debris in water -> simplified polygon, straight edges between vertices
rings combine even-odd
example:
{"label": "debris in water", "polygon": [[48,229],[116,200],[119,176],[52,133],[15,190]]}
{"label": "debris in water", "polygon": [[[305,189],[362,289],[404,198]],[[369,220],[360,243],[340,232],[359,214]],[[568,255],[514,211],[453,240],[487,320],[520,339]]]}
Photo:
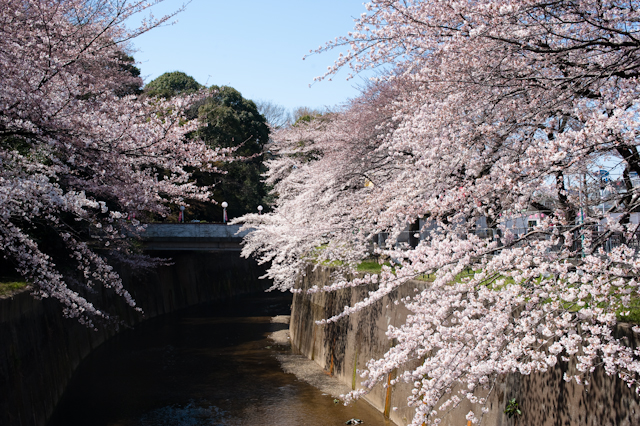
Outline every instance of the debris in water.
{"label": "debris in water", "polygon": [[354,418],[353,418],[349,420],[344,424],[351,425],[355,425],[365,423],[362,420]]}

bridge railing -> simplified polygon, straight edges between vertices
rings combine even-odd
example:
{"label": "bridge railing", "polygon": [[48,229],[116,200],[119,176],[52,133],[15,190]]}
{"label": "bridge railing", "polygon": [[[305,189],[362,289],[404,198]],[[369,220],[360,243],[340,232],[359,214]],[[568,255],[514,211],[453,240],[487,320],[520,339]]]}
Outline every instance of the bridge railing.
{"label": "bridge railing", "polygon": [[209,223],[186,223],[182,224],[147,224],[146,229],[141,235],[146,250],[208,250],[212,251],[225,250],[223,251],[232,250],[237,251],[241,250],[241,243],[243,238],[249,231],[239,232],[241,226],[237,225],[232,225]]}

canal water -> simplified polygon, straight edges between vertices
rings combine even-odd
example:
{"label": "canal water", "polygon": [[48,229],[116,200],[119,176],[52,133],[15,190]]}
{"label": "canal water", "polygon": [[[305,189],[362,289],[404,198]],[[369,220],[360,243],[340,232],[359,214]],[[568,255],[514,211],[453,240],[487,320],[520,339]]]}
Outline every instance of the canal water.
{"label": "canal water", "polygon": [[269,293],[224,304],[201,306],[147,321],[133,329],[122,332],[96,350],[79,366],[48,426],[233,426],[237,425],[296,426],[333,426],[342,425],[354,418],[364,421],[363,426],[386,426],[390,424],[380,413],[361,400],[349,408],[336,402],[333,397],[283,371],[277,357],[287,356],[289,349],[276,344],[266,337],[272,333],[289,327],[285,324],[271,322],[272,316],[289,314],[291,299],[288,295]]}

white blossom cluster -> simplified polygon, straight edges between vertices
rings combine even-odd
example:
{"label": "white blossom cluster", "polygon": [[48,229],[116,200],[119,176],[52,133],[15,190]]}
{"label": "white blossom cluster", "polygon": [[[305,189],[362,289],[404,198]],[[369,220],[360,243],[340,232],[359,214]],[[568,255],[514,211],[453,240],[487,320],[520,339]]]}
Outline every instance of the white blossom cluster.
{"label": "white blossom cluster", "polygon": [[[208,189],[195,186],[187,167],[214,170],[213,163],[225,159],[229,151],[211,150],[202,141],[185,139],[185,135],[197,128],[198,122],[185,120],[181,112],[193,99],[184,97],[171,100],[143,99],[127,92],[127,88],[140,88],[142,80],[126,69],[132,65],[124,54],[127,40],[167,21],[170,17],[144,20],[140,28],[129,31],[123,26],[126,20],[152,6],[155,1],[19,0],[0,0],[0,182],[0,252],[32,286],[35,296],[56,298],[63,304],[66,314],[89,324],[97,317],[109,317],[85,298],[98,285],[110,287],[130,305],[136,306],[131,296],[123,287],[121,279],[105,259],[105,253],[113,251],[116,257],[144,266],[149,260],[132,254],[126,241],[142,227],[135,219],[125,225],[125,219],[137,212],[167,214],[167,202],[183,204],[185,198],[208,199]],[[68,260],[51,257],[65,252]],[[42,243],[49,240],[48,250]],[[70,273],[68,265],[77,270]]]}
{"label": "white blossom cluster", "polygon": [[[381,359],[370,360],[360,389],[348,396],[356,399],[398,370],[396,381],[412,382],[414,389],[407,402],[416,409],[412,425],[439,424],[441,416],[465,398],[478,406],[466,418],[479,423],[497,377],[507,373],[529,374],[546,371],[560,362],[575,360],[579,374],[564,378],[586,384],[595,368],[601,367],[638,390],[640,352],[613,334],[618,319],[629,317],[638,300],[638,224],[631,219],[640,206],[631,175],[640,173],[638,141],[640,3],[636,1],[589,1],[487,0],[475,1],[373,0],[356,23],[354,31],[320,49],[348,48],[326,75],[348,65],[356,72],[373,66],[387,69],[356,98],[340,109],[277,133],[267,176],[277,198],[272,214],[244,216],[245,227],[256,228],[247,238],[243,252],[271,265],[267,275],[275,280],[274,288],[297,291],[297,280],[309,263],[338,269],[332,285],[310,291],[329,291],[363,285],[375,287],[364,300],[325,321],[336,321],[423,277],[431,281],[400,301],[411,313],[403,325],[389,328],[388,336],[396,342]],[[619,189],[599,191],[592,176],[605,164],[615,165],[621,172]],[[357,275],[356,264],[372,256],[387,262],[379,274]],[[418,244],[395,243],[414,222],[420,224]],[[526,222],[531,211],[537,215],[534,225]],[[517,229],[518,220],[525,221],[524,229]],[[380,234],[389,235],[381,246]]]}

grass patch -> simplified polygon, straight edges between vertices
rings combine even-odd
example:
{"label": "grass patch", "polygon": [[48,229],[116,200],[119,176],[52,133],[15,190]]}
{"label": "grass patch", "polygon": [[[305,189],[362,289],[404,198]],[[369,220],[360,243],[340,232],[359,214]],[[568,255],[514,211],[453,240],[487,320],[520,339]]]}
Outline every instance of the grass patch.
{"label": "grass patch", "polygon": [[[617,321],[620,322],[634,324],[640,324],[640,296],[633,295],[628,306],[624,308],[618,308],[615,313]],[[586,299],[582,299],[582,302],[585,302],[584,306],[578,306],[576,302],[571,302],[561,301],[561,306],[570,312],[575,313],[585,308],[589,308],[593,302],[590,295]],[[606,303],[602,302],[595,305],[599,308],[606,308]],[[623,315],[624,312],[628,315]]]}
{"label": "grass patch", "polygon": [[422,274],[415,277],[415,280],[420,281],[431,282],[435,280],[436,276],[435,274]]}
{"label": "grass patch", "polygon": [[635,324],[640,324],[640,307],[633,307],[635,308],[630,308],[628,309],[629,315],[625,316],[624,316],[619,313],[616,314],[618,321],[623,322]]}
{"label": "grass patch", "polygon": [[[635,324],[640,324],[640,297],[632,299],[630,306],[624,310],[629,315],[622,315],[623,310],[620,310],[616,313],[618,321]],[[383,266],[375,259],[367,259],[358,264],[357,271],[363,273],[376,274],[380,274]],[[476,274],[481,272],[481,269],[477,270],[468,268],[457,274],[452,283],[460,283],[465,280],[472,279]],[[515,280],[509,276],[499,276],[492,280],[491,288],[497,290],[509,284],[514,284]],[[435,281],[436,275],[434,274],[422,274],[415,277],[415,280],[428,282]],[[504,283],[500,286],[495,286],[495,281],[503,279]],[[325,266],[337,266],[336,264],[332,265],[328,262],[324,262]],[[539,277],[535,279],[537,285],[543,278]],[[575,309],[567,308],[574,312],[580,309],[574,307]],[[383,265],[392,266],[388,261]]]}
{"label": "grass patch", "polygon": [[[472,269],[465,269],[456,275],[452,283],[462,283],[465,279],[469,278],[469,279],[473,278],[475,274],[480,272],[480,270],[476,271]],[[436,280],[436,273],[430,274],[424,274],[418,275],[415,279],[419,281],[423,281],[430,282]]]}
{"label": "grass patch", "polygon": [[360,272],[372,274],[380,274],[382,271],[382,266],[386,266],[391,267],[394,272],[395,270],[394,266],[388,261],[381,264],[378,263],[378,260],[374,259],[367,259],[358,264],[357,271]]}
{"label": "grass patch", "polygon": [[344,262],[343,262],[339,260],[328,261],[330,260],[325,260],[321,262],[321,264],[322,266],[338,268],[344,265]]}
{"label": "grass patch", "polygon": [[365,260],[360,263],[357,267],[357,271],[360,272],[378,274],[380,273],[382,269],[382,265],[379,264],[377,260]]}
{"label": "grass patch", "polygon": [[0,278],[0,297],[5,297],[19,292],[25,289],[28,285],[28,283],[21,281],[14,281],[10,279],[6,279]]}
{"label": "grass patch", "polygon": [[[373,259],[369,259],[361,262],[357,267],[357,271],[360,272],[374,274],[380,274],[382,269],[382,265],[393,267],[389,262],[385,262],[383,265],[379,264],[377,260]],[[475,271],[471,269],[466,269],[458,274],[453,282],[461,283],[463,279],[467,278],[471,278],[479,271]],[[435,273],[433,274],[422,274],[415,277],[414,279],[420,281],[424,281],[429,282],[434,281],[436,277]]]}
{"label": "grass patch", "polygon": [[[617,321],[630,323],[635,324],[640,324],[640,298],[632,297],[630,303],[629,307],[623,310],[621,309],[616,312]],[[622,312],[628,312],[628,315],[622,315]]]}

